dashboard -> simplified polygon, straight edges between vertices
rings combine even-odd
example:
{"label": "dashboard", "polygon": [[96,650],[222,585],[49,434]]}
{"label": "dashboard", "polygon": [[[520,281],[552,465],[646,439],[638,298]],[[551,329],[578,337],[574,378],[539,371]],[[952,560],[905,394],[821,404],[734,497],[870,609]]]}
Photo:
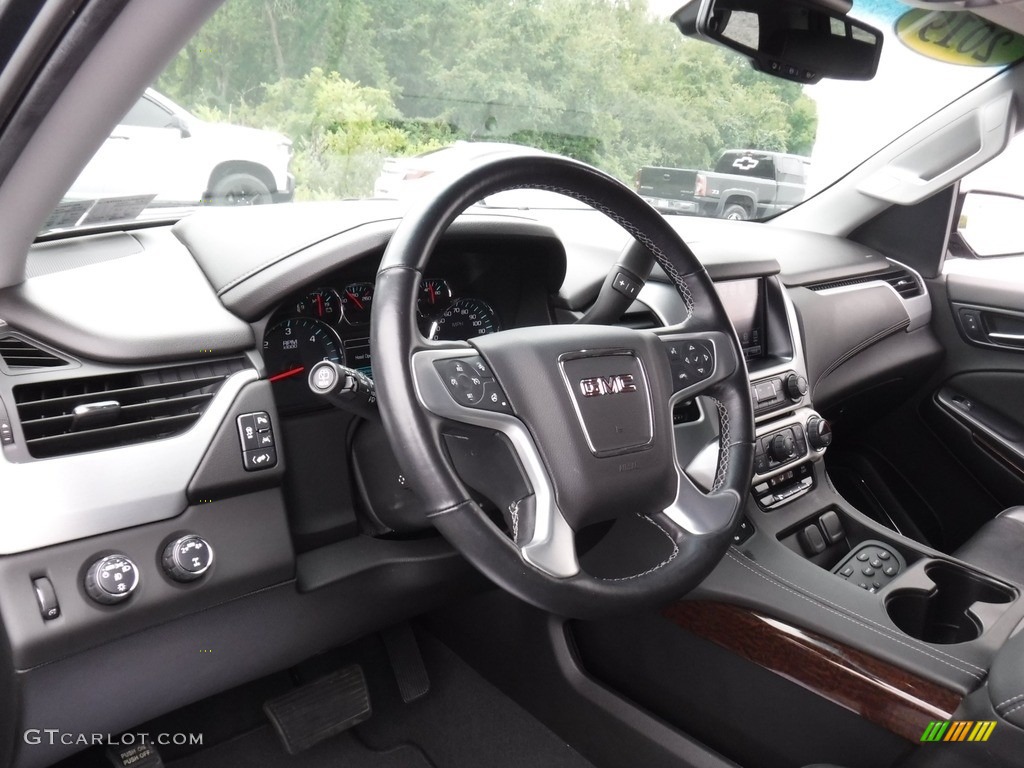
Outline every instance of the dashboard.
{"label": "dashboard", "polygon": [[[400,214],[385,203],[364,202],[202,211],[174,226],[101,234],[36,245],[35,279],[0,293],[0,313],[17,339],[57,358],[53,368],[0,369],[0,398],[12,418],[12,441],[1,446],[0,478],[10,507],[34,512],[0,519],[0,582],[0,599],[14,668],[22,670],[23,721],[53,727],[124,727],[443,603],[476,581],[464,560],[424,529],[414,490],[404,484],[380,425],[323,404],[306,386],[307,370],[324,358],[373,374],[374,277]],[[673,221],[709,271],[740,337],[757,400],[759,440],[802,436],[811,393],[795,399],[785,393],[790,374],[806,377],[817,405],[855,394],[915,355],[913,334],[903,332],[912,302],[929,302],[926,295],[905,302],[876,278],[892,267],[880,254],[844,240],[749,223]],[[576,321],[589,307],[626,241],[626,232],[591,210],[522,215],[470,212],[443,236],[409,309],[423,337],[468,339],[506,329]],[[167,389],[182,390],[185,375],[197,382],[168,417],[181,431],[123,439],[119,427],[79,421],[118,442],[42,459],[26,448],[25,412],[24,392],[66,403],[73,423],[84,382],[98,382],[97,401],[128,385],[156,389],[152,409],[164,410]],[[259,653],[241,652],[215,676],[196,681],[185,664],[152,665],[197,632],[232,650],[260,636]],[[81,581],[92,562],[116,554],[138,565],[137,593],[118,605],[95,605]],[[682,322],[684,305],[669,280],[656,270],[622,323],[642,329]],[[217,553],[210,570],[188,583],[170,579],[160,563],[167,546],[188,536],[199,536]],[[704,463],[714,478],[715,457],[704,451],[713,421],[693,409],[677,420],[681,466]],[[270,423],[278,463],[251,471],[243,465],[238,424],[261,417]],[[794,471],[802,458],[771,458],[757,479],[762,507],[806,480]],[[32,584],[48,574],[62,614],[55,622],[41,621]],[[98,722],[65,719],[98,695],[124,702]],[[92,670],[117,665],[125,679],[150,679],[160,701],[141,691],[125,693],[114,676],[99,681]],[[886,360],[872,371],[846,364],[881,329],[896,329],[870,347]],[[816,281],[868,279],[874,287],[832,295],[814,290]],[[151,286],[145,312],[122,301],[141,285]],[[847,320],[869,295],[882,310]],[[118,483],[96,484],[114,466],[122,475]],[[214,391],[205,384],[212,373],[222,378]]]}

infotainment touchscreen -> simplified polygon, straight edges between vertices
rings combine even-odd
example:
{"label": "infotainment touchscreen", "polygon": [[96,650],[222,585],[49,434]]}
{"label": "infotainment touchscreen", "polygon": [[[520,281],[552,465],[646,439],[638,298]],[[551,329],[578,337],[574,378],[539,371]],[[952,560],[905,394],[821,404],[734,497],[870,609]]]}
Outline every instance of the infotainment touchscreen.
{"label": "infotainment touchscreen", "polygon": [[765,294],[763,278],[745,279],[716,282],[715,287],[739,338],[745,359],[750,360],[765,356]]}

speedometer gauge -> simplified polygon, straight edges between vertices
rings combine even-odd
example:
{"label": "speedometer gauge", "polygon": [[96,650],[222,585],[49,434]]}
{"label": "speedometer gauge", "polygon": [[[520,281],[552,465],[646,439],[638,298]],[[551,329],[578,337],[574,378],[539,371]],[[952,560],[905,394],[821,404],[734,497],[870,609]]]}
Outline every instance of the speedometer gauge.
{"label": "speedometer gauge", "polygon": [[463,340],[496,332],[501,330],[500,322],[496,313],[490,305],[480,299],[467,297],[457,298],[433,325],[431,337],[436,340]]}
{"label": "speedometer gauge", "polygon": [[263,353],[269,381],[274,385],[274,395],[279,407],[284,409],[316,402],[307,385],[308,371],[320,360],[330,360],[341,365],[345,364],[344,350],[337,336],[331,328],[322,322],[309,318],[291,318],[282,321],[269,328],[264,335]]}

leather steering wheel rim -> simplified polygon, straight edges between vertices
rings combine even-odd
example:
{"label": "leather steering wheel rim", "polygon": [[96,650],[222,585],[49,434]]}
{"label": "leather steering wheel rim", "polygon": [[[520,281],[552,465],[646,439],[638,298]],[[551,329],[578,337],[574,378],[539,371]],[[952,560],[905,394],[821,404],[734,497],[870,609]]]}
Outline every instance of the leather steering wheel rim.
{"label": "leather steering wheel rim", "polygon": [[[376,385],[383,424],[403,472],[424,503],[424,515],[451,544],[495,583],[538,607],[560,615],[592,618],[668,602],[695,587],[725,555],[749,488],[753,461],[754,421],[747,376],[739,343],[705,269],[666,221],[629,188],[599,170],[565,157],[531,153],[494,156],[455,176],[410,208],[389,242],[377,275],[371,330]],[[671,279],[687,308],[687,321],[673,328],[654,332],[579,325],[508,331],[464,342],[427,342],[417,329],[415,308],[417,291],[431,255],[448,226],[471,204],[496,192],[522,188],[544,189],[574,197],[612,218],[643,244]],[[644,572],[608,580],[560,566],[567,554],[555,540],[571,518],[576,526],[589,512],[585,506],[568,513],[587,488],[572,485],[574,467],[555,466],[566,444],[584,444],[580,434],[598,428],[594,416],[579,409],[627,407],[635,414],[644,395],[651,406],[650,445],[602,453],[579,448],[574,460],[588,468],[595,483],[609,482],[605,469],[640,464],[656,481],[649,502],[661,507],[668,484],[676,483],[676,498],[671,507],[635,511],[671,540],[671,554]],[[547,535],[534,549],[557,564],[549,567],[540,555],[530,558],[530,547],[509,538],[473,499],[452,465],[442,433],[453,418],[457,422],[484,424],[505,433],[519,461],[530,465],[538,512],[563,518],[550,530],[535,523],[534,541],[546,531]],[[719,462],[714,485],[705,492],[692,484],[675,462],[671,404],[694,394],[715,402],[720,422]],[[480,355],[492,367],[499,386],[507,389],[515,414],[495,415],[447,404],[434,372],[438,361]],[[640,373],[609,380],[632,395],[582,400],[566,373],[568,365],[626,366]],[[670,356],[692,343],[713,353],[713,373],[691,385]],[[530,380],[542,367],[551,385],[537,396],[552,402],[533,405]],[[665,477],[664,452],[670,451],[675,478]],[[541,418],[539,408],[557,406],[557,418]],[[574,396],[579,423],[570,419]],[[566,384],[557,386],[557,370]]]}

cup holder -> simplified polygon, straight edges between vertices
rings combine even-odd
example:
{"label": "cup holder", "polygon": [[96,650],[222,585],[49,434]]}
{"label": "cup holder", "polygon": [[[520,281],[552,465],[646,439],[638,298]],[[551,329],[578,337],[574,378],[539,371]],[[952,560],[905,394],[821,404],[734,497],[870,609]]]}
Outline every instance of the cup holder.
{"label": "cup holder", "polygon": [[953,644],[971,641],[980,636],[984,630],[983,622],[971,609],[976,603],[1005,604],[1012,602],[1016,596],[1015,591],[1009,587],[950,563],[934,562],[925,565],[924,574],[933,585],[931,589],[924,588],[902,589],[892,593],[886,602],[886,609],[890,618],[896,626],[909,636],[932,644]]}

